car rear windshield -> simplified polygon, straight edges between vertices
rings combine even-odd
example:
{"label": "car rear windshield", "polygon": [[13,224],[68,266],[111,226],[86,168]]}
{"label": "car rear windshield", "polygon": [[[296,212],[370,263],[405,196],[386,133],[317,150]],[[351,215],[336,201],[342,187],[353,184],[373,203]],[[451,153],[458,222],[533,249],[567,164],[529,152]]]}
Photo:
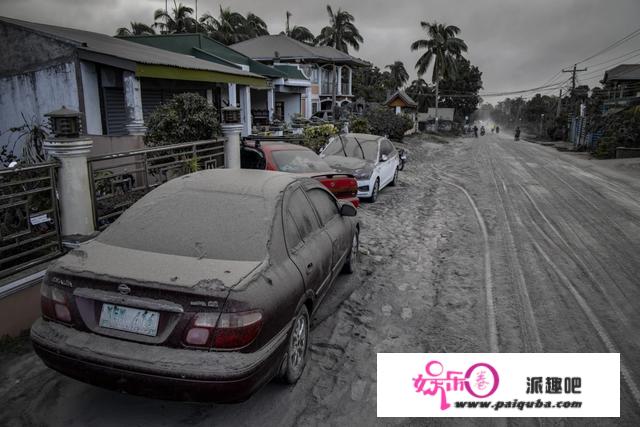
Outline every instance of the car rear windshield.
{"label": "car rear windshield", "polygon": [[323,152],[324,155],[342,156],[347,157],[352,157],[374,161],[377,160],[378,145],[376,140],[363,140],[352,137],[343,137],[335,137],[327,146]]}
{"label": "car rear windshield", "polygon": [[132,206],[113,224],[108,227],[97,239],[103,243],[126,248],[172,255],[201,258],[227,260],[256,261],[264,259],[267,252],[266,248],[273,218],[273,203],[261,197],[244,194],[204,191],[196,189],[182,189],[170,194],[162,193],[159,197],[151,193]]}
{"label": "car rear windshield", "polygon": [[273,159],[279,171],[293,173],[322,172],[328,172],[332,170],[330,166],[315,153],[309,150],[281,150],[277,151],[273,151],[272,154]]}

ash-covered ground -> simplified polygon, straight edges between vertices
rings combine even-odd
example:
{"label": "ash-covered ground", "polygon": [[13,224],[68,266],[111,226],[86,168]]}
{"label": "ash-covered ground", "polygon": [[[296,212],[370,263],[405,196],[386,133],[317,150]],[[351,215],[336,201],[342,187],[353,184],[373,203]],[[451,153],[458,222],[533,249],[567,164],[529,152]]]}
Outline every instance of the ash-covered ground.
{"label": "ash-covered ground", "polygon": [[[431,142],[427,136],[410,137],[405,143],[411,156],[397,186],[384,189],[375,204],[363,204],[359,214],[363,223],[360,272],[340,278],[314,319],[310,359],[302,378],[294,388],[270,383],[248,401],[237,405],[209,405],[159,401],[114,393],[71,380],[46,368],[29,350],[2,356],[0,371],[0,425],[94,426],[139,425],[327,426],[496,424],[496,420],[376,419],[376,352],[621,352],[621,419],[598,420],[598,424],[640,425],[640,361],[640,187],[640,169],[634,161],[606,163],[525,142],[515,142],[505,136],[488,135],[482,138],[450,140],[447,144]],[[568,419],[501,419],[500,425],[583,425],[590,420]]]}

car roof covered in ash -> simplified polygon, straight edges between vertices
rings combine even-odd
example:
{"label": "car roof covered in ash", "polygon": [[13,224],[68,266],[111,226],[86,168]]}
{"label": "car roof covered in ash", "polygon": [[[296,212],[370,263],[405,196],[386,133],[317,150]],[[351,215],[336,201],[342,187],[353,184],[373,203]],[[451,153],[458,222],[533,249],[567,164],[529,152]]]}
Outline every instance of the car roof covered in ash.
{"label": "car roof covered in ash", "polygon": [[157,188],[154,192],[157,196],[187,190],[206,191],[216,193],[229,193],[242,194],[267,198],[271,198],[278,195],[291,183],[302,178],[290,174],[270,171],[243,169],[210,169],[188,174],[172,180]]}

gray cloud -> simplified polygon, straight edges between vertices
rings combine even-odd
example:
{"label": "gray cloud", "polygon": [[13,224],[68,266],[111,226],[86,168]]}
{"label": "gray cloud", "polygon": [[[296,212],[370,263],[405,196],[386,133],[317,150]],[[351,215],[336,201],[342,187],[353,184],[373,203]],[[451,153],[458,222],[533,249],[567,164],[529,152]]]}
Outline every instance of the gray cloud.
{"label": "gray cloud", "polygon": [[[640,14],[640,2],[636,0],[456,0],[344,0],[331,3],[335,10],[340,7],[352,13],[365,40],[359,52],[351,52],[381,67],[396,60],[402,60],[414,79],[413,67],[419,54],[408,49],[411,42],[424,36],[419,24],[421,20],[443,22],[459,26],[469,47],[468,58],[483,71],[485,91],[492,92],[516,90],[538,86],[553,76],[561,67],[565,67],[590,55],[637,28]],[[117,27],[128,25],[130,20],[151,23],[153,10],[164,7],[164,0],[113,1],[95,0],[0,0],[0,15],[112,34]],[[254,0],[234,0],[222,4],[244,13],[251,11],[264,18],[273,34],[283,30],[286,9],[293,13],[292,24],[308,26],[315,34],[327,23],[326,2],[291,0],[258,1]],[[596,58],[590,63],[596,63],[640,47],[640,36],[610,54]],[[198,11],[216,13],[219,3],[212,1],[198,1]],[[586,83],[597,84],[597,79],[591,79]],[[195,0],[188,0],[187,4],[194,6]]]}

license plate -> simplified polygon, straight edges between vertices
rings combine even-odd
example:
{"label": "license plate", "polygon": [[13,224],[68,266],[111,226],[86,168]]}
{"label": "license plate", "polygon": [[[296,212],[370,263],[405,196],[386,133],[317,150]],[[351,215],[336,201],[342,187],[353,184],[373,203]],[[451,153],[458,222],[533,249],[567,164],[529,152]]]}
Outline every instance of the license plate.
{"label": "license plate", "polygon": [[157,332],[159,317],[158,312],[104,303],[102,309],[99,324],[101,327],[119,330],[150,336],[156,336]]}

